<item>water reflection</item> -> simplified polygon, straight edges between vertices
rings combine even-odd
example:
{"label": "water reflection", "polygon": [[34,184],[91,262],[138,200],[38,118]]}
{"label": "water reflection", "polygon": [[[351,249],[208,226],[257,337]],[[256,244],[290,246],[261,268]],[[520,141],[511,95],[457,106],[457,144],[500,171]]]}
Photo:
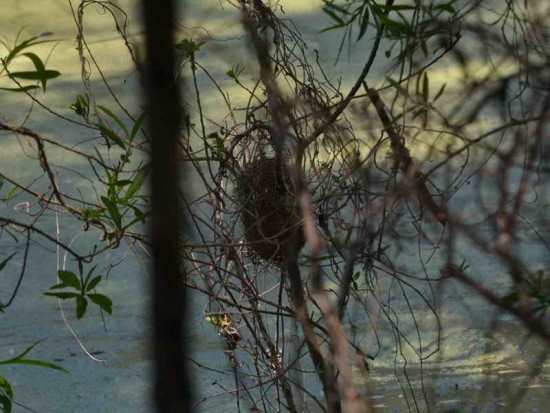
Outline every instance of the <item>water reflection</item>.
{"label": "water reflection", "polygon": [[[19,293],[20,297],[3,317],[0,347],[0,358],[16,353],[38,339],[49,337],[37,350],[43,359],[56,361],[72,372],[70,376],[26,367],[2,369],[2,374],[10,378],[19,402],[38,411],[87,411],[147,412],[152,410],[149,395],[150,356],[147,343],[148,277],[140,259],[126,246],[106,254],[100,267],[125,259],[124,264],[113,270],[105,291],[115,302],[114,316],[104,320],[99,313],[90,314],[84,321],[70,322],[90,353],[106,359],[107,363],[98,363],[85,356],[68,331],[52,301],[41,293],[55,282],[57,258],[54,249],[32,245],[28,273]],[[392,305],[394,311],[408,314],[410,304],[422,328],[424,356],[440,345],[440,352],[420,365],[418,355],[408,350],[395,354],[396,339],[390,326],[379,325],[380,337],[365,334],[364,345],[378,350],[376,359],[371,364],[370,388],[374,390],[372,400],[378,411],[404,411],[409,408],[425,410],[424,401],[412,399],[411,394],[423,394],[435,403],[435,411],[501,411],[515,400],[509,396],[519,391],[529,392],[515,411],[535,411],[548,402],[549,362],[538,355],[544,346],[534,338],[525,337],[514,321],[491,311],[485,302],[457,283],[438,285],[438,312],[442,328],[441,343],[437,343],[439,330],[431,312],[417,294],[406,304],[397,293]],[[38,32],[50,30],[55,17],[55,37],[61,40],[50,60],[52,67],[60,68],[63,75],[42,99],[45,105],[72,117],[68,107],[80,89],[79,63],[74,48],[74,25],[65,1],[43,1],[39,7],[14,0],[10,18],[3,17],[4,34],[11,37],[25,23]],[[217,394],[200,404],[201,411],[233,411],[232,396],[222,389],[234,386],[229,363],[223,353],[224,343],[213,328],[203,321],[204,298],[197,298],[190,337],[195,351],[197,391],[202,396]],[[213,77],[223,74],[250,52],[245,49],[234,51],[243,34],[239,15],[219,8],[217,1],[203,1],[195,8],[188,26],[206,26],[195,31],[210,41],[204,49],[204,65],[212,68]],[[131,109],[139,108],[139,82],[120,40],[113,34],[109,19],[98,16],[90,17],[87,32],[89,43],[119,98]],[[339,43],[338,34],[319,34],[318,29],[326,23],[315,2],[281,2],[286,11],[304,31],[304,37],[312,49],[317,48],[334,77],[341,76],[346,86],[360,70],[363,60],[353,58],[338,67],[331,66]],[[94,135],[77,126],[69,124],[36,107],[26,124],[52,139],[85,147],[87,138]],[[26,161],[25,143],[9,136],[2,143],[1,166],[19,177],[30,179],[41,174],[39,167],[32,169]],[[469,243],[458,248],[483,281],[492,282],[501,268]],[[410,245],[401,252],[395,252],[399,265],[422,278],[424,271],[437,274],[438,263],[434,260],[429,271],[410,267],[407,263],[419,261],[419,245]],[[2,117],[24,120],[30,104],[11,94],[2,101]],[[199,80],[207,118],[219,113],[219,95],[207,92],[216,89],[203,75]],[[477,222],[475,206],[468,201],[475,191],[464,191],[451,202],[453,208]],[[91,184],[64,170],[59,170],[66,192],[76,189],[91,191]],[[546,247],[526,245],[524,254],[531,263],[547,263]],[[50,151],[53,160],[85,173],[89,172],[78,160]],[[61,236],[68,240],[81,231],[78,223],[62,217]],[[235,106],[245,103],[245,95],[237,93],[238,87],[228,79],[223,85],[233,98]],[[83,250],[97,242],[100,234],[93,232],[76,243]],[[52,235],[58,230],[54,213],[42,225]],[[94,72],[98,100],[108,98],[110,92],[99,86],[99,75]],[[359,331],[369,331],[369,320],[356,320]],[[424,281],[414,285],[428,295],[431,289]],[[411,318],[403,329],[406,336],[414,331]],[[484,176],[473,176],[471,188],[476,187],[476,180],[491,179]],[[535,378],[528,377],[534,365],[541,371]],[[381,62],[374,72],[382,75],[386,62]],[[129,10],[136,8],[133,1],[120,3]],[[489,238],[493,229],[487,225],[482,231]],[[451,68],[440,75],[450,81]],[[494,194],[485,193],[488,202],[494,201]],[[68,305],[65,310],[72,316],[75,310]],[[493,326],[492,334],[486,337],[484,331]],[[10,215],[26,212],[12,209]],[[10,206],[1,205],[3,214]]]}

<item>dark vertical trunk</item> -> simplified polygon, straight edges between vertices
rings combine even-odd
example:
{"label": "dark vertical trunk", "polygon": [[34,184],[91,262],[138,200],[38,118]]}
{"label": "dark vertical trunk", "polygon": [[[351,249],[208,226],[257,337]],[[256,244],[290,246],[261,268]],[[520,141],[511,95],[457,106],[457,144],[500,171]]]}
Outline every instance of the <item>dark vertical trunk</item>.
{"label": "dark vertical trunk", "polygon": [[157,411],[165,413],[181,413],[190,411],[191,399],[190,383],[185,364],[186,345],[184,335],[185,295],[182,266],[178,244],[184,227],[178,194],[178,174],[177,153],[180,121],[182,117],[178,88],[174,77],[175,59],[173,51],[173,25],[175,14],[174,2],[170,0],[159,1],[143,0],[143,12],[146,34],[145,93],[148,111],[149,129],[151,140],[151,168],[152,212],[150,231],[153,247],[153,348],[155,367],[155,384],[154,395]]}

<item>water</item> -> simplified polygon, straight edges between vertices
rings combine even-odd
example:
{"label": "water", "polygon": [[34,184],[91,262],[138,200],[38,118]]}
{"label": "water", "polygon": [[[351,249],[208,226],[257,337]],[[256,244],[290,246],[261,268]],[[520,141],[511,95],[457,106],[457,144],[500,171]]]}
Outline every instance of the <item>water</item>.
{"label": "water", "polygon": [[[41,294],[55,283],[56,270],[63,265],[63,256],[37,237],[38,242],[31,245],[27,272],[14,303],[1,317],[0,359],[11,358],[36,341],[46,338],[29,356],[58,364],[67,369],[70,374],[27,366],[1,367],[0,372],[12,384],[18,403],[14,412],[26,411],[24,406],[40,412],[151,412],[151,359],[147,341],[149,276],[142,257],[125,244],[107,252],[98,263],[102,271],[124,258],[124,263],[114,267],[102,289],[115,303],[113,316],[102,318],[97,308],[90,307],[84,320],[76,321],[73,307],[65,303],[63,308],[71,326],[87,351],[100,361],[95,361],[84,352],[70,332],[53,298]],[[441,351],[423,364],[424,390],[429,398],[437,401],[436,411],[502,411],[515,399],[509,396],[525,389],[526,393],[516,411],[540,411],[548,401],[550,374],[548,361],[537,361],[544,345],[524,332],[510,316],[496,313],[482,300],[456,281],[437,285],[440,321],[442,326]],[[51,31],[59,42],[48,64],[62,72],[63,76],[52,82],[44,100],[44,104],[72,117],[68,106],[81,90],[77,55],[74,49],[74,24],[66,2],[49,0],[38,3],[10,0],[2,19],[2,34],[11,39],[22,26],[29,25],[24,33],[33,34]],[[379,350],[376,359],[371,362],[373,402],[379,412],[405,411],[407,404],[414,405],[408,384],[420,395],[420,366],[409,349],[395,356],[395,335],[383,319],[378,326],[380,344],[375,340],[366,321],[357,320],[364,345]],[[235,412],[233,398],[222,389],[234,386],[229,363],[223,352],[224,344],[213,327],[203,320],[204,298],[196,297],[192,309],[190,336],[196,362],[224,373],[195,368],[195,383],[200,411]],[[135,111],[138,107],[139,83],[107,16],[102,17],[88,9],[88,41],[117,94],[128,107]],[[205,25],[214,38],[204,48],[204,64],[213,67],[213,75],[222,74],[241,60],[233,47],[241,42],[242,30],[238,14],[220,10],[216,0],[193,5],[189,27]],[[319,51],[328,69],[341,76],[346,86],[360,71],[364,60],[353,57],[338,69],[331,66],[340,40],[337,33],[318,34],[328,21],[319,11],[319,4],[306,1],[282,2],[287,13],[303,31],[305,42]],[[26,126],[46,136],[83,149],[91,133],[55,118],[41,108],[35,108]],[[26,141],[2,136],[0,170],[28,180],[41,175],[40,168],[26,158]],[[41,228],[53,236],[59,231],[61,240],[68,242],[76,236],[73,247],[82,252],[99,241],[99,232],[91,231],[82,235],[78,224],[65,217],[49,212]],[[460,253],[483,282],[498,282],[501,265],[470,244],[464,243],[459,246]],[[413,293],[411,304],[422,327],[424,355],[437,347],[437,324],[429,308]],[[2,95],[2,119],[22,121],[29,106],[19,95]],[[473,184],[464,188],[450,204],[468,219],[478,221],[474,204],[468,202],[476,193]],[[405,247],[403,252],[391,251],[398,263],[417,276],[423,276],[421,268],[412,268],[406,264],[418,261],[419,249],[427,254],[427,243]],[[549,266],[546,246],[526,242],[522,244],[522,254],[532,265]],[[64,191],[90,190],[93,185],[67,170],[58,169]],[[199,79],[205,91],[203,103],[208,117],[219,111],[219,99],[204,76]],[[13,262],[1,274],[2,301],[14,285],[21,263]],[[89,172],[79,159],[48,149],[52,162],[67,164],[80,171]],[[407,319],[408,308],[397,290],[393,289],[393,307]],[[108,93],[100,84],[96,74],[92,79],[98,100],[107,99]],[[21,219],[28,219],[22,211],[2,204],[2,213]],[[489,240],[492,236],[492,226],[486,225],[476,230]],[[527,377],[532,368],[542,362],[541,374],[531,380]],[[438,262],[434,259],[427,265],[430,275],[437,276]],[[9,237],[0,239],[3,253],[11,250]],[[415,334],[410,318],[403,328],[408,337]],[[425,294],[429,293],[425,282],[411,282]],[[228,80],[222,85],[234,94],[236,86]],[[390,279],[382,279],[382,289],[389,289]],[[119,2],[131,11],[133,1]],[[46,54],[52,45],[37,48]],[[422,399],[417,398],[419,409],[425,409]],[[379,75],[384,65],[383,61],[375,70]],[[194,33],[209,38],[200,28]],[[488,193],[486,202],[492,202],[494,194]],[[228,42],[217,41],[226,37],[233,38]],[[16,248],[21,258],[23,245]],[[493,332],[490,336],[484,333],[490,327]],[[524,233],[533,235],[528,226]],[[440,75],[448,75],[448,67]],[[407,357],[407,371],[403,369]]]}

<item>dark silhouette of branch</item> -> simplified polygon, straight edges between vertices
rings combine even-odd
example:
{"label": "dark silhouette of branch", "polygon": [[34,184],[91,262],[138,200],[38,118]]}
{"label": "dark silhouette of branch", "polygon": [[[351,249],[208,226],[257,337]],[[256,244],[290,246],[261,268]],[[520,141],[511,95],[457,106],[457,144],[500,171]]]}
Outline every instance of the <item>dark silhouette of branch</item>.
{"label": "dark silhouette of branch", "polygon": [[145,94],[149,113],[149,128],[151,139],[151,174],[152,212],[150,230],[152,241],[153,263],[153,349],[155,364],[155,386],[154,395],[157,411],[165,413],[179,413],[191,411],[191,388],[185,361],[186,345],[184,336],[186,299],[184,279],[178,245],[184,227],[178,189],[178,145],[181,114],[180,96],[174,75],[175,61],[173,50],[173,21],[176,14],[174,1],[157,2],[152,0],[144,0],[142,4],[146,34]]}
{"label": "dark silhouette of branch", "polygon": [[385,131],[389,136],[392,150],[400,168],[407,178],[415,188],[420,203],[431,212],[442,225],[445,225],[447,221],[447,213],[445,207],[437,205],[427,188],[423,176],[417,168],[404,142],[404,138],[397,132],[385,108],[384,104],[377,91],[368,87],[365,81],[363,84],[364,88],[369,98],[373,104]]}

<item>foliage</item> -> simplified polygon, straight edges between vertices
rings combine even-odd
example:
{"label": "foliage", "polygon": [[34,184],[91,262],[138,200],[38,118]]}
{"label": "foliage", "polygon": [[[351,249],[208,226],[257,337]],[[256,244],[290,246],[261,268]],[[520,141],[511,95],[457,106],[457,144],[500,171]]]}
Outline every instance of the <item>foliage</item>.
{"label": "foliage", "polygon": [[[26,365],[47,368],[69,373],[69,372],[59,365],[38,360],[25,358],[28,353],[43,340],[34,343],[17,356],[6,360],[0,360],[0,366],[5,365]],[[14,392],[10,383],[4,376],[0,375],[0,403],[2,406],[2,413],[11,413],[14,397]]]}
{"label": "foliage", "polygon": [[[51,40],[39,40],[49,35],[49,33],[44,33],[41,35],[32,37],[23,41],[19,42],[19,36],[21,33],[16,37],[13,47],[5,42],[0,42],[9,52],[7,55],[0,60],[0,77],[7,77],[18,85],[16,88],[0,88],[2,90],[12,92],[27,92],[30,90],[39,88],[37,84],[22,85],[20,81],[34,80],[40,82],[43,90],[45,93],[48,80],[54,79],[60,75],[60,72],[46,68],[42,59],[34,53],[29,51],[23,52],[25,50],[44,43],[51,42]],[[10,71],[9,67],[17,58],[26,58],[30,60],[34,66],[34,71]]]}
{"label": "foliage", "polygon": [[[104,295],[90,292],[95,289],[102,279],[102,275],[98,275],[91,279],[91,277],[96,267],[95,265],[82,280],[71,271],[58,270],[58,276],[61,282],[50,287],[49,291],[43,294],[65,300],[74,298],[76,302],[76,315],[78,319],[82,318],[86,311],[89,299],[110,315],[112,314],[112,302],[110,298]],[[56,290],[66,288],[73,289],[77,292],[56,292]]]}
{"label": "foliage", "polygon": [[[189,272],[183,282],[204,308],[204,319],[218,331],[229,365],[214,382],[221,394],[230,393],[251,411],[373,411],[371,396],[382,390],[373,385],[380,365],[389,359],[403,396],[403,406],[411,411],[436,411],[438,406],[425,363],[435,363],[445,337],[444,304],[456,299],[449,290],[461,282],[468,289],[462,300],[475,311],[485,301],[498,314],[512,314],[526,341],[535,336],[548,347],[550,338],[547,314],[550,301],[548,264],[538,251],[548,252],[547,217],[540,212],[549,195],[541,184],[548,177],[548,147],[544,139],[550,112],[550,64],[546,46],[548,6],[507,2],[439,0],[412,1],[322,0],[326,26],[318,28],[321,44],[329,33],[343,36],[332,56],[339,66],[330,71],[278,5],[240,0],[228,3],[242,15],[243,37],[225,39],[231,46],[182,26],[173,46],[180,56],[174,77],[184,82],[186,117],[181,129],[179,158],[188,178],[180,191],[187,223],[194,235],[181,240],[182,262]],[[25,239],[25,256],[9,252],[0,264],[0,271],[16,259],[26,263],[31,240],[40,239],[63,250],[75,272],[57,268],[58,281],[43,294],[76,303],[76,319],[83,319],[90,301],[111,315],[114,302],[96,291],[115,264],[97,270],[99,260],[117,247],[147,258],[152,246],[144,228],[150,213],[150,196],[144,187],[149,175],[149,138],[144,128],[148,108],[126,107],[112,88],[85,37],[86,17],[98,9],[110,19],[139,77],[143,72],[138,45],[129,40],[127,15],[115,2],[82,1],[74,12],[83,85],[66,104],[67,113],[50,112],[62,121],[78,126],[86,136],[87,149],[50,138],[32,129],[1,120],[0,129],[28,141],[42,174],[29,182],[0,169],[5,204],[29,203],[31,211],[0,215],[0,227],[16,244]],[[51,69],[34,48],[47,42],[45,34],[20,41],[21,33],[12,43],[5,41],[0,76],[11,85],[0,90],[40,102],[39,92],[52,91],[61,72]],[[61,242],[44,223],[53,210],[82,224],[79,234],[94,230],[100,234],[99,245],[75,248],[71,242]],[[77,158],[87,173],[69,170],[78,181],[74,191],[63,184],[56,170],[73,166],[52,164],[49,157],[57,152]],[[355,79],[337,77],[348,62],[364,61]],[[14,395],[8,382],[0,376],[5,411]],[[89,80],[92,73],[99,74],[110,95],[98,97],[98,86]],[[32,64],[33,71],[10,70],[15,60]],[[219,392],[208,390],[199,404],[208,404]],[[232,50],[244,44],[249,53],[244,59]],[[0,304],[5,312],[17,294],[17,286],[10,300]],[[498,268],[499,275],[485,273],[487,268]],[[198,365],[211,373],[220,367]],[[234,382],[222,382],[229,372]],[[526,244],[535,246],[526,254]]]}

